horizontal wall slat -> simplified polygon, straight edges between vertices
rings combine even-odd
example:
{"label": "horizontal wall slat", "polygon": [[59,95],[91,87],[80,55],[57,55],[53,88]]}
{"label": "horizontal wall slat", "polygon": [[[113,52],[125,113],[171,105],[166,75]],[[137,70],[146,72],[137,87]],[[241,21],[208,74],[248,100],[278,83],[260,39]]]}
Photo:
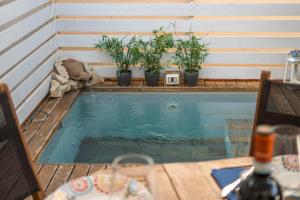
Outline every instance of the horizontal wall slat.
{"label": "horizontal wall slat", "polygon": [[26,78],[32,71],[36,69],[43,60],[54,51],[58,48],[56,47],[55,42],[55,38],[52,38],[44,44],[37,50],[19,64],[5,76],[1,79],[9,86],[10,90],[14,90],[16,86]]}
{"label": "horizontal wall slat", "polygon": [[101,4],[97,3],[84,3],[72,4],[60,3],[56,5],[56,10],[57,16],[63,15],[76,16],[149,16],[288,16],[299,15],[300,4],[287,4],[283,3],[279,4],[216,4],[183,3],[138,3],[134,4],[122,3],[117,4],[113,3],[105,3]]}
{"label": "horizontal wall slat", "polygon": [[55,34],[55,25],[54,21],[53,21],[46,25],[35,33],[16,46],[11,49],[0,56],[0,77],[4,75],[8,70],[10,70],[17,64],[23,60],[46,40]]}
{"label": "horizontal wall slat", "polygon": [[[209,48],[209,52],[212,53],[265,53],[283,53],[287,54],[294,49],[288,48]],[[94,51],[98,52],[100,50],[94,47],[59,47],[60,50],[65,51]],[[176,48],[175,47],[167,50],[168,53],[174,53],[176,52]],[[126,52],[127,50],[125,47],[124,51]]]}
{"label": "horizontal wall slat", "polygon": [[[228,52],[230,53],[223,52],[225,53],[221,53],[215,52],[217,53],[210,53],[205,62],[209,64],[212,63],[235,64],[277,64],[284,63],[287,57],[287,53],[234,53]],[[90,62],[94,63],[99,62],[111,63],[112,61],[110,57],[107,53],[103,52],[89,51],[59,51],[59,55],[62,57],[68,57],[80,60],[86,62]],[[175,54],[169,53],[164,59],[169,59]]]}
{"label": "horizontal wall slat", "polygon": [[[219,4],[229,4],[227,3],[234,4],[244,4],[242,3],[251,4],[266,4],[264,3],[272,4],[276,4],[289,3],[293,4],[296,3],[300,3],[300,0],[150,0],[126,0],[125,2],[128,3],[178,3],[189,3],[196,2],[194,3]],[[125,0],[56,0],[57,3],[113,3],[124,3],[124,1]]]}
{"label": "horizontal wall slat", "polygon": [[48,2],[48,0],[17,0],[13,2],[5,5],[6,6],[0,6],[0,11],[1,15],[0,20],[0,26],[28,12]]}
{"label": "horizontal wall slat", "polygon": [[26,100],[17,110],[17,115],[21,124],[22,124],[29,115],[36,107],[45,96],[49,93],[50,83],[50,82],[52,75],[49,75],[36,89]]}
{"label": "horizontal wall slat", "polygon": [[217,20],[226,21],[230,20],[243,21],[280,21],[284,20],[287,21],[291,21],[300,20],[300,16],[56,16],[56,19],[61,20],[191,20],[195,21],[204,20]]}
{"label": "horizontal wall slat", "polygon": [[[284,38],[293,37],[300,37],[300,32],[192,32],[193,35],[200,37],[253,37],[265,37],[263,38],[274,37],[278,38],[282,37]],[[129,30],[122,32],[105,32],[101,31],[95,32],[87,32],[83,30],[81,31],[58,31],[57,34],[60,35],[65,35],[86,36],[100,36],[104,35],[113,36],[125,36],[123,35],[130,36],[136,35],[139,36],[148,36],[152,35],[152,32],[130,32],[130,30]],[[192,33],[186,32],[182,32],[176,31],[178,32],[173,32],[171,33],[175,36],[187,36],[191,34]]]}
{"label": "horizontal wall slat", "polygon": [[[281,38],[271,37],[266,38],[264,37],[225,37],[227,36],[211,37],[208,36],[204,37],[200,37],[204,43],[208,44],[209,48],[283,48],[281,47],[290,48],[300,48],[300,37],[290,37],[286,38],[282,37]],[[57,40],[59,47],[93,47],[101,38],[101,36],[89,35],[58,35]],[[110,37],[115,37],[127,41],[131,39],[131,37],[126,37],[126,35],[119,36],[107,35]],[[187,39],[188,36],[174,37],[175,40],[182,39]],[[139,39],[148,40],[149,36],[144,36]]]}
{"label": "horizontal wall slat", "polygon": [[36,28],[40,26],[54,16],[53,8],[55,7],[51,6],[48,6],[48,7],[32,15],[10,27],[0,32],[1,43],[0,44],[0,52],[7,47],[12,44],[16,41],[23,37],[28,33],[29,33]]}
{"label": "horizontal wall slat", "polygon": [[133,32],[150,32],[154,29],[161,27],[165,27],[168,31],[175,32],[243,32],[300,32],[299,21],[295,20],[295,21],[284,20],[278,21],[257,21],[245,20],[247,21],[231,20],[226,21],[218,20],[173,20],[168,20],[100,20],[57,20],[57,30],[61,32],[66,31],[81,31],[83,30],[87,32],[98,32],[102,31],[107,32],[123,32],[129,30]]}
{"label": "horizontal wall slat", "polygon": [[39,66],[25,81],[20,84],[20,86],[15,89],[12,93],[12,97],[14,105],[18,108],[20,104],[23,100],[27,98],[27,97],[33,89],[34,88],[39,85],[42,80],[53,70],[53,64],[55,60],[55,55],[52,55],[49,59]]}

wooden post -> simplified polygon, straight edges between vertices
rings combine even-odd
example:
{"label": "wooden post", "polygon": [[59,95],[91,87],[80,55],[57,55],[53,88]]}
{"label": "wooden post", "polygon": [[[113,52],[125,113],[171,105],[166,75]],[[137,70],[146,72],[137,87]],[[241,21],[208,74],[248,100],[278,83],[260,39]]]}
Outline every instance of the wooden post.
{"label": "wooden post", "polygon": [[261,102],[262,89],[263,89],[264,80],[269,80],[271,75],[270,71],[262,71],[260,79],[260,83],[258,92],[257,97],[256,106],[256,110],[253,125],[251,141],[249,154],[250,156],[254,156],[254,148],[255,142],[254,138],[255,136],[256,130],[259,114],[260,113],[259,110]]}

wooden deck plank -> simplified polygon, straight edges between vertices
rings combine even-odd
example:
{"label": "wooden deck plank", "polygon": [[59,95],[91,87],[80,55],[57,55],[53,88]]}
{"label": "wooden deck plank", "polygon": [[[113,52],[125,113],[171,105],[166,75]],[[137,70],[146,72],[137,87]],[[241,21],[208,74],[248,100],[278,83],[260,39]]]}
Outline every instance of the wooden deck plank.
{"label": "wooden deck plank", "polygon": [[280,88],[282,93],[286,98],[297,115],[300,115],[300,106],[299,104],[300,100],[300,96],[298,97],[295,92],[295,91],[291,90],[293,89],[287,86],[283,86],[283,84]]}
{"label": "wooden deck plank", "polygon": [[133,80],[132,83],[132,87],[143,87],[143,85],[144,81],[142,80]]}
{"label": "wooden deck plank", "polygon": [[236,80],[237,86],[240,88],[247,88],[248,86],[246,81],[242,80]]}
{"label": "wooden deck plank", "polygon": [[70,177],[69,180],[71,180],[84,176],[88,175],[88,172],[90,168],[90,165],[88,164],[76,164],[74,168],[73,172]]}
{"label": "wooden deck plank", "polygon": [[226,82],[223,80],[216,80],[215,83],[216,83],[216,87],[219,88],[226,88]]}
{"label": "wooden deck plank", "polygon": [[195,87],[204,88],[206,87],[205,82],[205,80],[201,79],[199,79],[197,83],[197,86]]}
{"label": "wooden deck plank", "polygon": [[155,166],[155,180],[156,182],[155,187],[158,198],[158,199],[167,200],[175,200],[180,199],[176,192],[175,188],[173,187],[172,183],[167,174],[163,165],[159,165]]}
{"label": "wooden deck plank", "polygon": [[30,126],[30,121],[32,116],[34,116],[34,112],[35,113],[39,110],[44,108],[44,106],[48,103],[49,99],[50,98],[45,97],[39,104],[31,113],[23,123],[22,125],[21,123],[21,128],[23,131],[23,133],[26,126],[27,125],[29,124]]}
{"label": "wooden deck plank", "polygon": [[216,87],[216,82],[212,80],[205,80],[205,84],[207,88],[216,88],[217,86]]}
{"label": "wooden deck plank", "polygon": [[98,171],[99,170],[105,170],[106,168],[106,164],[92,164],[88,173],[88,175],[90,175]]}
{"label": "wooden deck plank", "polygon": [[[287,114],[294,115],[296,114],[294,110],[291,106],[290,103],[285,97],[281,90],[278,86],[271,87],[270,95],[269,99],[271,99],[271,105],[273,106],[268,106],[268,111],[270,111],[282,113]],[[269,110],[270,109],[272,110]]]}
{"label": "wooden deck plank", "polygon": [[63,165],[59,165],[58,168],[55,173],[47,189],[46,190],[46,194],[48,195],[54,191],[60,186],[67,182],[69,179],[74,168],[74,165],[72,164],[65,164]]}
{"label": "wooden deck plank", "polygon": [[49,184],[58,168],[58,165],[43,165],[43,166],[38,175],[38,177],[40,181],[42,187],[45,192],[49,185]]}
{"label": "wooden deck plank", "polygon": [[59,125],[64,116],[68,111],[71,105],[77,97],[80,91],[76,91],[68,93],[67,93],[55,107],[52,111],[47,120],[40,129],[29,142],[28,145],[29,150],[31,154],[33,160],[36,160],[38,156],[41,152],[51,137],[52,135]]}
{"label": "wooden deck plank", "polygon": [[215,191],[208,183],[207,176],[204,172],[200,170],[198,165],[195,163],[185,163],[184,165],[179,163],[173,164],[164,164],[165,169],[173,184],[179,197],[181,200],[200,199],[220,199],[220,194],[218,195]]}
{"label": "wooden deck plank", "polygon": [[[33,121],[28,128],[24,132],[25,139],[26,143],[28,143],[41,127],[44,122],[40,121],[41,122],[37,122]],[[55,98],[57,99],[49,99],[44,107],[39,110],[41,110],[45,112],[49,115],[60,100],[61,99]],[[34,119],[35,120],[43,119],[45,116],[45,114],[41,113],[40,113],[36,115]]]}
{"label": "wooden deck plank", "polygon": [[106,81],[99,86],[100,87],[118,87],[117,82],[114,80],[104,80]]}
{"label": "wooden deck plank", "polygon": [[33,169],[34,170],[36,174],[38,174],[43,166],[42,164],[33,163],[32,165]]}
{"label": "wooden deck plank", "polygon": [[226,87],[229,88],[237,88],[238,87],[236,83],[236,81],[232,80],[226,80],[225,83],[226,83]]}
{"label": "wooden deck plank", "polygon": [[259,85],[257,81],[255,80],[247,80],[247,82],[246,80],[247,84],[249,87],[258,88]]}

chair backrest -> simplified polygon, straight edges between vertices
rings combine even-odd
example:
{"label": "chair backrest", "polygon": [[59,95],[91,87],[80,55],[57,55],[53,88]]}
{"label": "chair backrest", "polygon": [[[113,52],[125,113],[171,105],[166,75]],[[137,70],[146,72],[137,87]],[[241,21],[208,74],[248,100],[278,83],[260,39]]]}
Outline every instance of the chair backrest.
{"label": "chair backrest", "polygon": [[262,124],[275,125],[291,125],[295,126],[300,127],[300,85],[297,84],[285,83],[277,81],[270,81],[270,72],[263,71],[261,75],[260,85],[258,93],[257,100],[256,110],[253,127],[253,131],[251,144],[250,149],[250,155],[253,156],[254,146],[254,141],[255,131],[257,126]]}
{"label": "chair backrest", "polygon": [[25,146],[18,120],[11,99],[8,89],[6,85],[0,82],[0,167],[0,200],[6,200],[23,199],[31,195],[37,200],[44,198],[44,193],[41,188],[31,164],[31,159]]}

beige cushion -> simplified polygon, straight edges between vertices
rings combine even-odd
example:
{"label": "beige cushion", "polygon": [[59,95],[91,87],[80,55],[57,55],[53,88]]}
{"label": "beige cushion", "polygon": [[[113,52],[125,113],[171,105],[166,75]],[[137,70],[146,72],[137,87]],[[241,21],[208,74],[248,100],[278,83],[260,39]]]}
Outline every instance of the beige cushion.
{"label": "beige cushion", "polygon": [[76,60],[72,59],[68,59],[63,61],[63,65],[68,73],[71,79],[76,80],[88,81],[90,77],[88,72],[85,71],[84,66],[82,63]]}

